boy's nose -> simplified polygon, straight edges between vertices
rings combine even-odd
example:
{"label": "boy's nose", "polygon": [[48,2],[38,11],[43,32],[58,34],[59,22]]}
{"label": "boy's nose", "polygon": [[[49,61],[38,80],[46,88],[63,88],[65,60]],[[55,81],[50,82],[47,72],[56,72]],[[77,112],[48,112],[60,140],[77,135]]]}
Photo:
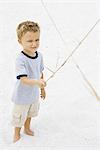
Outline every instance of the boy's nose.
{"label": "boy's nose", "polygon": [[32,42],[32,47],[35,47],[36,46],[36,42]]}

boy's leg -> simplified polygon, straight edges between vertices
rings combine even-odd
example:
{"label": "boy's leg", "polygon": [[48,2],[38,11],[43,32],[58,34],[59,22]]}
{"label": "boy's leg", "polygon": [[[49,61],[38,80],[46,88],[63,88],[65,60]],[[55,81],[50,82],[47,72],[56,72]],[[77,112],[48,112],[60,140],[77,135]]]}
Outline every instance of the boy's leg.
{"label": "boy's leg", "polygon": [[32,132],[30,128],[31,118],[37,116],[38,114],[39,106],[39,102],[37,99],[37,101],[30,105],[29,110],[27,116],[27,118],[24,125],[24,132],[29,135],[33,136],[34,134],[33,130]]}
{"label": "boy's leg", "polygon": [[29,135],[33,136],[34,134],[33,130],[32,132],[30,128],[31,118],[37,116],[38,114],[39,106],[39,102],[37,99],[37,101],[30,105],[29,112],[28,110],[28,115],[26,121],[24,125],[24,132]]}
{"label": "boy's leg", "polygon": [[34,132],[30,129],[31,117],[30,117],[26,119],[24,126],[24,132],[28,135],[34,136]]}
{"label": "boy's leg", "polygon": [[27,113],[29,108],[29,105],[19,105],[15,104],[13,109],[12,120],[12,124],[14,127],[14,133],[13,142],[17,142],[20,138],[21,137],[20,134],[21,127],[23,126],[25,121],[27,117]]}
{"label": "boy's leg", "polygon": [[20,132],[21,128],[19,127],[15,127],[14,132],[14,136],[13,141],[14,143],[18,141],[20,138]]}

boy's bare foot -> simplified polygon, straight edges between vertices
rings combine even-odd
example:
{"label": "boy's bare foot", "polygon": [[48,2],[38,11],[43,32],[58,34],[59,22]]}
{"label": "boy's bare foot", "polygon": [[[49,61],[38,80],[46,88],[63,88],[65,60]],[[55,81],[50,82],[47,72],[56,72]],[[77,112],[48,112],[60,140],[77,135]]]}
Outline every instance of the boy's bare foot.
{"label": "boy's bare foot", "polygon": [[34,132],[32,130],[28,129],[24,129],[24,133],[31,136],[34,136]]}
{"label": "boy's bare foot", "polygon": [[17,142],[20,138],[20,135],[15,135],[13,141],[13,143]]}
{"label": "boy's bare foot", "polygon": [[21,128],[19,127],[15,127],[15,131],[13,141],[13,143],[17,142],[20,138],[20,132]]}
{"label": "boy's bare foot", "polygon": [[30,129],[30,126],[31,118],[27,118],[24,125],[24,133],[31,136],[34,136],[34,132]]}

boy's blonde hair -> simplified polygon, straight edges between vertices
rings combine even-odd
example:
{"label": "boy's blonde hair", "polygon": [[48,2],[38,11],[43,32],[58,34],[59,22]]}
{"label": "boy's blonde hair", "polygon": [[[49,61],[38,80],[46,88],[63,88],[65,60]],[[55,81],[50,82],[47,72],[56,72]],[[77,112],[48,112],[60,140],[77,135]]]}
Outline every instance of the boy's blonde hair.
{"label": "boy's blonde hair", "polygon": [[22,36],[27,32],[30,31],[35,32],[39,31],[40,33],[40,28],[38,24],[32,21],[27,21],[20,23],[18,26],[16,32],[17,30],[17,34],[18,40],[21,40]]}

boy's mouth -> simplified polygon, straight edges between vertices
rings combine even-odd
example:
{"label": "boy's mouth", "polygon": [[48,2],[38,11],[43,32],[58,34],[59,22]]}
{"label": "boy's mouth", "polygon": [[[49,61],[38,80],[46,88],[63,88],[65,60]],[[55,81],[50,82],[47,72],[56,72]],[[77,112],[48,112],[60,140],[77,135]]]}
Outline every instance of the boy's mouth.
{"label": "boy's mouth", "polygon": [[38,48],[36,47],[30,47],[33,48]]}
{"label": "boy's mouth", "polygon": [[36,49],[38,47],[31,47],[32,49]]}

